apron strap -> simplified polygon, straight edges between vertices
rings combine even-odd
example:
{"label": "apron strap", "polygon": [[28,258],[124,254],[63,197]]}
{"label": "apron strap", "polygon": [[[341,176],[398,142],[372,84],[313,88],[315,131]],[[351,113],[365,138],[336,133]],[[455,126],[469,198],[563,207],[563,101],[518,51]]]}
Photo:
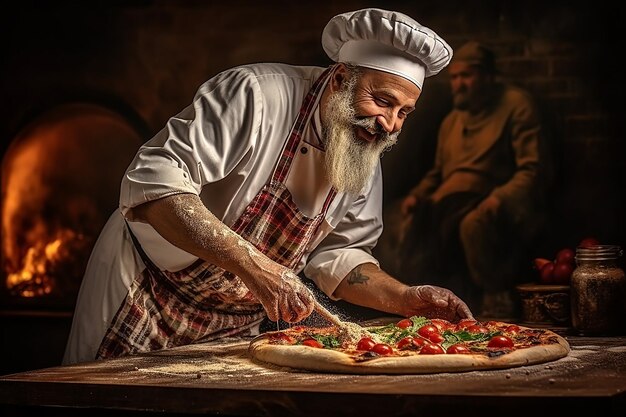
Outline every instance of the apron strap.
{"label": "apron strap", "polygon": [[300,143],[302,134],[312,114],[312,110],[318,101],[317,99],[321,90],[325,83],[336,67],[338,65],[333,65],[325,70],[318,78],[313,85],[305,98],[301,107],[297,118],[293,126],[278,163],[271,179],[277,182],[284,182],[285,179],[291,166],[291,162]]}

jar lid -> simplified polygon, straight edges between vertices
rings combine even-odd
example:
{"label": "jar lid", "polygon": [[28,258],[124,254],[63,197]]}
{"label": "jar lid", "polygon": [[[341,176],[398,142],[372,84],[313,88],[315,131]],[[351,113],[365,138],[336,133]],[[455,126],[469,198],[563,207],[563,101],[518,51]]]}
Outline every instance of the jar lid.
{"label": "jar lid", "polygon": [[576,250],[575,260],[613,260],[618,258],[622,256],[623,252],[621,247],[617,245],[595,245],[587,247],[577,247]]}
{"label": "jar lid", "polygon": [[516,286],[517,291],[521,293],[544,293],[563,292],[567,292],[571,289],[569,285],[546,284],[528,283],[524,283]]}

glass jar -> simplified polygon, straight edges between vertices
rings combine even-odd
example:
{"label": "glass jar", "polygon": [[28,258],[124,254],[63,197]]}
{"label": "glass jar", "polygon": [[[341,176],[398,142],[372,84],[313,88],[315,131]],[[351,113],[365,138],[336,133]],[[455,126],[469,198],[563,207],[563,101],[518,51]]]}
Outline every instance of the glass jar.
{"label": "glass jar", "polygon": [[583,335],[602,335],[617,334],[625,331],[626,315],[626,279],[623,269],[619,267],[618,262],[623,253],[621,247],[614,245],[598,245],[589,247],[577,247],[576,252],[576,268],[571,275],[571,303],[572,325],[576,331]]}

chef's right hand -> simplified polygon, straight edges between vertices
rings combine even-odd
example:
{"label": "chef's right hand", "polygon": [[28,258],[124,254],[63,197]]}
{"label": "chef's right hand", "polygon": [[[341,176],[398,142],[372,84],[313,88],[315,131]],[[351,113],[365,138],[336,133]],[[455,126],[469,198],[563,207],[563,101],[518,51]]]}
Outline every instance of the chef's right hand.
{"label": "chef's right hand", "polygon": [[293,323],[301,321],[308,317],[313,311],[315,302],[313,294],[300,280],[292,270],[280,266],[276,272],[266,280],[263,285],[256,279],[256,291],[251,288],[251,290],[264,307],[268,317],[272,321],[282,320],[289,323]]}

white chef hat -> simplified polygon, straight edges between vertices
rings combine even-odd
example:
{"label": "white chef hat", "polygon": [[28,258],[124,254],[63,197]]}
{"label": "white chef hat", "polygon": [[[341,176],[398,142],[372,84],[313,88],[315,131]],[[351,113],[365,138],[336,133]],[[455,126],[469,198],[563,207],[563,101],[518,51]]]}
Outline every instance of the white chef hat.
{"label": "white chef hat", "polygon": [[322,32],[322,45],[329,58],[336,62],[352,63],[356,65],[383,71],[404,77],[422,89],[424,78],[434,75],[449,64],[453,53],[451,47],[433,31],[404,14],[375,8],[368,8],[336,15],[328,23]]}

